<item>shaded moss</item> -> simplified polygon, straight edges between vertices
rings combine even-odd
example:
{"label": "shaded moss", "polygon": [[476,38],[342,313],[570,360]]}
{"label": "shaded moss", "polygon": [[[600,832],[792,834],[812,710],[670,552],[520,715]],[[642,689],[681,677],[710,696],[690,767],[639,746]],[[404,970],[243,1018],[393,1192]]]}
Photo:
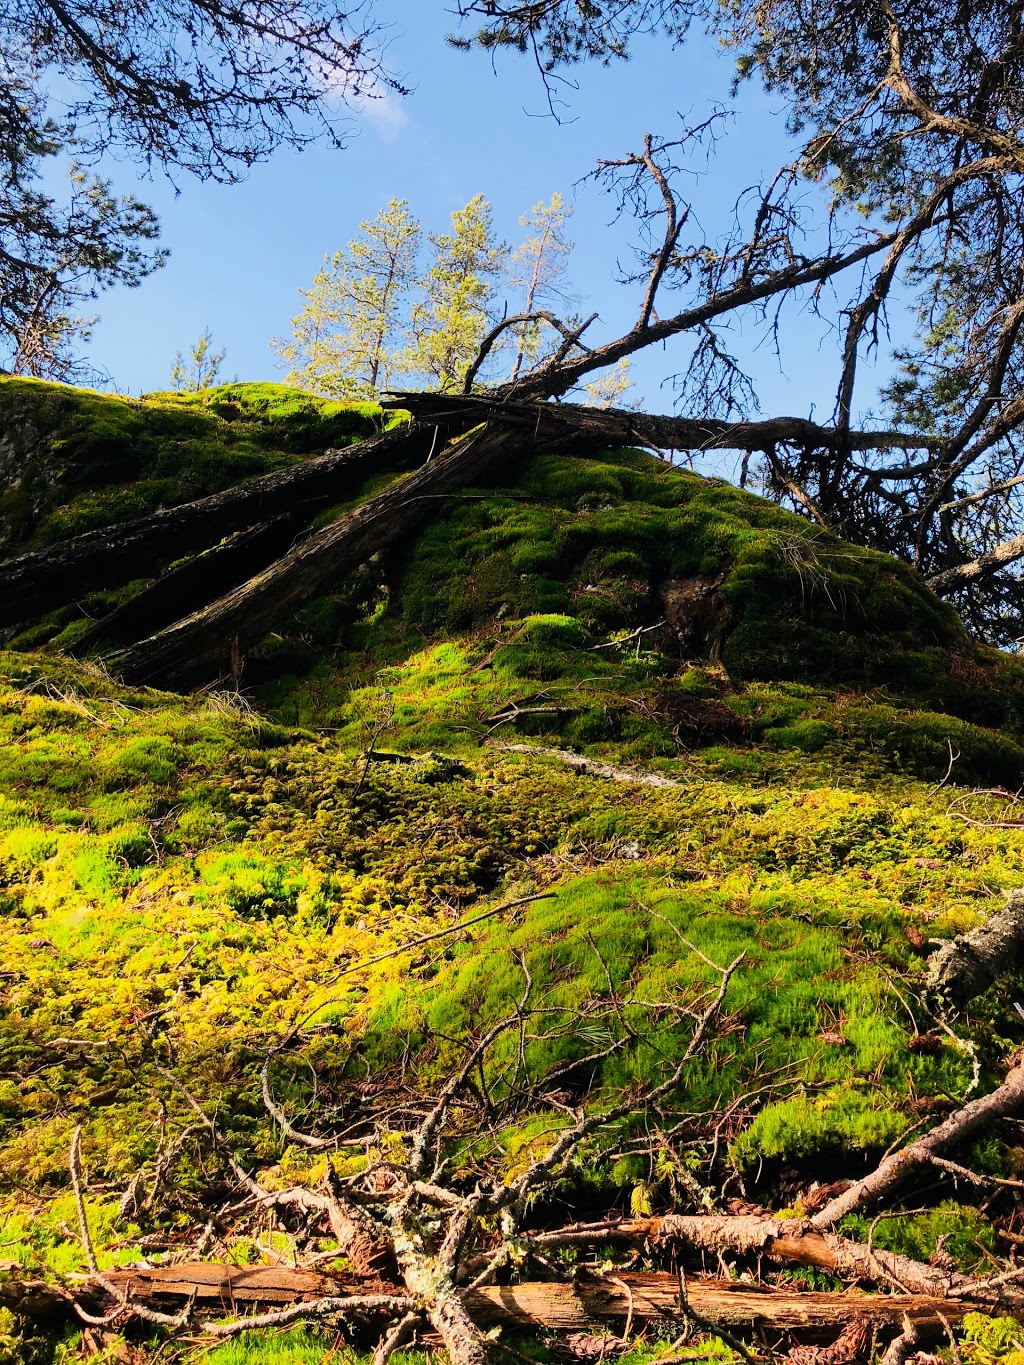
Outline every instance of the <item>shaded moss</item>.
{"label": "shaded moss", "polygon": [[216,492],[241,480],[279,468],[308,453],[348,444],[376,433],[387,420],[376,405],[332,403],[275,384],[229,385],[197,394],[153,394],[137,400],[28,379],[1,378],[0,387],[0,470],[5,488],[0,497],[0,535],[8,552],[32,545],[42,545]]}

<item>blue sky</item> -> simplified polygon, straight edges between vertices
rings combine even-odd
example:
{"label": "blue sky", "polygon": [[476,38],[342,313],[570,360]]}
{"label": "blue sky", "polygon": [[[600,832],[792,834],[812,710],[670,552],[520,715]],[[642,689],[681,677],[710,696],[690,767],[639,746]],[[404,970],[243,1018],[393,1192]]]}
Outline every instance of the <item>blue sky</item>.
{"label": "blue sky", "polygon": [[[300,154],[281,152],[235,187],[181,181],[178,193],[161,177],[139,183],[130,162],[104,167],[120,189],[136,189],[158,210],[171,261],[138,288],[102,295],[90,358],[123,393],[166,387],[176,350],[187,348],[207,325],[226,354],[225,376],[246,379],[281,378],[268,338],[283,334],[324,254],[342,246],[391,196],[404,197],[428,230],[445,230],[450,212],[481,192],[491,201],[497,230],[507,240],[517,240],[519,215],[557,189],[574,200],[572,281],[583,311],[602,315],[594,331],[608,338],[627,326],[635,303],[629,290],[615,282],[616,260],[628,256],[626,225],[611,225],[612,203],[592,186],[572,187],[603,156],[617,156],[640,145],[644,132],[669,133],[678,123],[678,113],[698,119],[729,95],[732,59],[702,37],[681,52],[653,38],[638,42],[632,62],[580,68],[560,124],[547,115],[543,89],[532,64],[512,53],[499,54],[496,70],[487,54],[454,52],[443,40],[454,21],[435,0],[379,0],[378,13],[392,22],[388,62],[414,87],[411,96],[371,102],[352,117],[352,136],[343,152],[319,145]],[[726,222],[738,191],[772,173],[791,151],[778,104],[748,84],[712,165],[690,188],[696,213],[707,228]],[[753,352],[750,338],[732,338],[756,370],[764,410],[823,417],[831,408],[836,339],[811,315],[792,309],[784,330],[784,373],[769,347]],[[672,348],[650,352],[634,361],[633,374],[648,411],[672,410],[672,389],[658,387],[674,368]]]}

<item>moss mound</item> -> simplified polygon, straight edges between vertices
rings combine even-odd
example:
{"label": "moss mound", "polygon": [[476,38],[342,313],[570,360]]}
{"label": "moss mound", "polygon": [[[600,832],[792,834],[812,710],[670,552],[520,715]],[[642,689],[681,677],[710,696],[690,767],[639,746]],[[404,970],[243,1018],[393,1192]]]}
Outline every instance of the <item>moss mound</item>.
{"label": "moss mound", "polygon": [[[563,1106],[619,1095],[680,1054],[719,965],[736,962],[717,1035],[671,1097],[681,1157],[651,1152],[647,1135],[620,1130],[614,1159],[589,1149],[558,1192],[567,1205],[641,1211],[689,1208],[687,1179],[710,1164],[751,1197],[794,1202],[820,1172],[857,1173],[904,1133],[963,1099],[978,1072],[987,1085],[1024,1040],[1017,972],[973,1004],[952,1035],[929,1029],[919,999],[922,951],[984,918],[1004,890],[1024,884],[1024,828],[1006,817],[1007,796],[966,793],[975,786],[1018,788],[1024,771],[1024,675],[1017,660],[970,643],[956,618],[903,564],[838,543],[763,501],[629,450],[526,462],[506,483],[453,498],[388,561],[370,563],[306,609],[253,659],[248,691],[185,696],[123,687],[100,668],[44,652],[0,655],[0,1199],[6,1259],[71,1275],[81,1264],[67,1174],[68,1142],[80,1123],[90,1181],[89,1218],[103,1263],[133,1258],[139,1234],[173,1235],[212,1200],[224,1171],[198,1144],[178,1162],[173,1210],[118,1213],[118,1192],[193,1116],[168,1071],[211,1108],[235,1149],[268,1180],[314,1179],[316,1156],[299,1171],[261,1101],[259,1066],[290,1036],[270,1075],[287,1113],[343,1129],[346,1113],[387,1080],[427,1095],[465,1053],[467,1037],[514,1008],[527,970],[550,1025],[519,1047],[499,1045],[480,1078],[503,1122],[488,1150],[466,1132],[460,1170],[486,1160],[512,1177],[551,1135],[552,1112],[501,1111],[512,1075],[538,1084],[556,1067]],[[184,496],[190,448],[203,478],[229,480],[349,439],[380,421],[373,408],[319,403],[273,385],[236,385],[138,403],[7,380],[0,387],[22,441],[27,540],[53,537],[68,517],[115,516],[115,502],[165,478]],[[942,1245],[966,1267],[984,1255],[992,1229],[965,1189],[933,1212],[887,1221],[877,1243],[925,1257]],[[578,772],[554,748],[672,779],[658,788]],[[408,941],[538,891],[551,896],[409,951]],[[969,1156],[981,1170],[1018,1176],[1022,1153],[992,1136]],[[602,1055],[601,1012],[614,1003],[628,1024],[629,1044]],[[304,1359],[321,1349],[317,1334],[284,1336]],[[360,1171],[368,1153],[341,1146],[338,1170]],[[269,1250],[225,1233],[240,1262]]]}
{"label": "moss mound", "polygon": [[546,458],[527,465],[508,500],[457,503],[435,521],[412,547],[395,597],[410,631],[451,634],[472,631],[495,617],[520,618],[541,612],[570,615],[592,643],[664,619],[667,629],[654,643],[673,641],[675,654],[718,661],[737,679],[784,680],[877,687],[986,723],[1015,724],[1024,719],[1023,670],[1007,659],[971,647],[953,610],[934,596],[912,570],[892,558],[840,542],[781,509],[728,485],[673,469],[636,451],[617,451],[592,459]]}
{"label": "moss mound", "polygon": [[2,378],[0,384],[0,547],[8,554],[53,542],[208,494],[284,465],[311,452],[348,444],[380,430],[384,417],[377,405],[328,402],[276,384],[232,384],[193,394],[154,394],[135,400],[28,379]]}

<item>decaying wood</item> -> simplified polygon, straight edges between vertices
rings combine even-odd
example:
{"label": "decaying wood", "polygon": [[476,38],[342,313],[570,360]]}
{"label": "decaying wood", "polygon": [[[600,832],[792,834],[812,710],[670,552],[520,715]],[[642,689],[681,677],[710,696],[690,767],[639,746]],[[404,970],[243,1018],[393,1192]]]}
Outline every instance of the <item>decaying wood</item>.
{"label": "decaying wood", "polygon": [[25,1280],[8,1278],[0,1271],[0,1309],[5,1309],[22,1318],[45,1320],[69,1314],[71,1306],[71,1295],[52,1284],[40,1279]]}
{"label": "decaying wood", "polygon": [[531,1281],[517,1286],[484,1288],[466,1296],[475,1317],[483,1321],[541,1325],[558,1330],[581,1330],[596,1319],[625,1319],[631,1310],[638,1321],[685,1317],[686,1305],[713,1324],[746,1329],[760,1325],[782,1330],[837,1327],[856,1317],[880,1323],[901,1322],[904,1314],[919,1327],[939,1327],[943,1317],[956,1322],[970,1309],[968,1304],[913,1295],[844,1294],[767,1289],[731,1281],[686,1278],[681,1290],[679,1277],[665,1273],[620,1272],[613,1277],[585,1276],[572,1285]]}
{"label": "decaying wood", "polygon": [[[806,1266],[862,1283],[881,1284],[924,1297],[951,1298],[968,1288],[968,1277],[870,1246],[815,1227],[809,1219],[779,1218],[769,1215],[675,1215],[579,1225],[534,1235],[528,1240],[540,1250],[571,1246],[592,1246],[607,1243],[670,1245],[707,1255],[713,1265],[721,1254],[756,1256],[778,1264]],[[1024,1305],[1024,1294],[1009,1291],[1015,1304]]]}
{"label": "decaying wood", "polygon": [[1024,952],[1024,890],[1014,890],[1009,895],[1005,907],[988,918],[977,928],[946,943],[928,958],[927,990],[942,1003],[960,1007],[987,989],[1002,973],[1019,964]]}
{"label": "decaying wood", "polygon": [[315,533],[264,571],[200,611],[109,659],[110,670],[130,682],[185,686],[238,672],[243,655],[296,610],[430,515],[436,501],[515,459],[517,441],[510,431],[485,429],[470,434],[444,453],[327,527]]}
{"label": "decaying wood", "polygon": [[[769,1289],[722,1279],[689,1278],[684,1281],[669,1273],[623,1272],[613,1276],[581,1275],[575,1283],[529,1282],[508,1286],[491,1286],[445,1295],[444,1313],[480,1325],[540,1326],[557,1331],[584,1330],[598,1321],[684,1319],[687,1307],[717,1326],[748,1328],[762,1325],[782,1330],[836,1328],[853,1319],[884,1323],[901,1323],[905,1317],[918,1328],[940,1328],[943,1318],[954,1323],[973,1307],[969,1302],[911,1294],[838,1294]],[[312,1311],[326,1298],[343,1318],[346,1298],[363,1301],[379,1296],[383,1313],[396,1311],[391,1301],[416,1302],[390,1286],[284,1267],[244,1267],[187,1262],[178,1266],[127,1269],[109,1272],[109,1280],[134,1301],[165,1309],[193,1300],[198,1311],[236,1315],[239,1309],[268,1309],[304,1304]],[[25,1285],[0,1284],[0,1302],[29,1317],[48,1318],[69,1313],[69,1297],[52,1290],[30,1292]],[[82,1282],[81,1294],[90,1293],[88,1282]]]}
{"label": "decaying wood", "polygon": [[194,1298],[198,1304],[225,1311],[231,1310],[237,1305],[268,1307],[291,1304],[298,1300],[386,1291],[394,1286],[375,1285],[357,1276],[342,1274],[325,1275],[313,1271],[282,1266],[238,1266],[200,1262],[189,1262],[173,1266],[131,1268],[108,1272],[108,1278],[123,1292],[135,1298],[160,1305]]}
{"label": "decaying wood", "polygon": [[935,438],[895,431],[841,433],[837,428],[821,426],[806,419],[785,416],[762,421],[730,422],[713,419],[693,419],[563,403],[515,402],[496,396],[400,392],[383,405],[408,410],[417,418],[426,421],[450,421],[459,411],[476,421],[497,420],[534,428],[539,422],[545,430],[558,429],[588,437],[599,437],[606,447],[637,445],[663,450],[728,450],[752,453],[790,444],[805,449],[837,450],[845,439],[851,451],[928,448]]}
{"label": "decaying wood", "polygon": [[294,514],[286,514],[249,529],[236,532],[223,542],[165,573],[146,589],[97,621],[68,648],[71,654],[83,656],[100,648],[125,645],[150,634],[198,609],[239,582],[262,570],[288,550],[303,525],[303,519]]}
{"label": "decaying wood", "polygon": [[[72,647],[78,655],[103,647],[124,647],[110,662],[125,681],[187,687],[237,675],[249,650],[303,605],[428,516],[432,503],[529,451],[588,450],[626,444],[662,449],[730,448],[748,451],[774,449],[777,443],[829,448],[837,433],[796,417],[749,423],[707,422],[546,402],[495,401],[491,396],[403,395],[391,405],[412,407],[414,421],[399,431],[249,481],[211,497],[88,534],[0,565],[0,629],[77,601],[94,589],[116,587],[138,578],[156,579],[143,593],[91,627]],[[370,469],[406,467],[424,458],[426,465],[323,531],[307,531],[316,512],[351,495]],[[881,440],[905,441],[896,432],[864,435],[872,449]],[[470,431],[447,452],[446,439]]]}
{"label": "decaying wood", "polygon": [[399,468],[408,461],[424,458],[438,437],[434,428],[415,424],[341,450],[330,450],[318,457],[243,482],[221,492],[118,525],[86,533],[49,548],[25,554],[0,564],[0,627],[17,624],[77,600],[94,589],[116,587],[135,579],[156,577],[171,562],[214,546],[230,533],[301,507],[309,520],[321,508],[350,497],[369,473],[378,468]]}

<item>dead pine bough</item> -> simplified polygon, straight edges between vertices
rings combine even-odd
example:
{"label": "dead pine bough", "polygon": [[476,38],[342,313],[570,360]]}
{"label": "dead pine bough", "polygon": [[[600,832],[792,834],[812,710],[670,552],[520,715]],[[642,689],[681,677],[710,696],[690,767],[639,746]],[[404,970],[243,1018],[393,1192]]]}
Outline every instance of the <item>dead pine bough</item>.
{"label": "dead pine bough", "polygon": [[[290,1148],[320,1162],[320,1178],[279,1187],[237,1156],[215,1120],[168,1068],[157,1066],[180,1110],[181,1133],[136,1180],[126,1202],[137,1214],[144,1183],[150,1209],[170,1193],[174,1154],[187,1137],[203,1142],[208,1164],[221,1166],[228,1194],[175,1263],[100,1270],[89,1229],[79,1132],[71,1146],[70,1170],[88,1273],[72,1283],[0,1278],[0,1306],[28,1319],[76,1318],[92,1328],[122,1330],[134,1320],[171,1332],[199,1330],[214,1339],[317,1319],[374,1348],[373,1365],[422,1336],[442,1344],[452,1365],[482,1365],[510,1354],[502,1333],[543,1330],[603,1342],[602,1355],[614,1356],[637,1334],[716,1334],[745,1359],[773,1358],[784,1348],[799,1365],[839,1365],[866,1357],[872,1345],[896,1361],[911,1343],[939,1343],[968,1312],[1024,1315],[1024,1268],[1011,1261],[980,1277],[885,1251],[837,1231],[841,1218],[919,1196],[921,1176],[986,1181],[950,1158],[965,1142],[1024,1110],[1024,1062],[1012,1066],[1003,1083],[888,1155],[864,1178],[833,1188],[802,1216],[779,1217],[764,1209],[737,1211],[714,1155],[701,1168],[677,1159],[676,1207],[687,1202],[701,1211],[551,1225],[580,1169],[644,1147],[678,1156],[685,1127],[674,1101],[688,1068],[705,1061],[737,1026],[726,1000],[742,979],[743,954],[728,964],[713,963],[666,920],[684,952],[699,959],[703,983],[651,1001],[612,984],[570,1011],[538,999],[525,958],[517,958],[523,988],[512,1010],[465,1042],[459,1061],[435,1089],[417,1086],[404,1071],[375,1083],[369,1104],[358,1094],[334,1107],[320,1132],[292,1121],[274,1089],[305,1024],[301,1023],[263,1064],[260,1083],[265,1107]],[[208,1258],[233,1228],[275,1228],[288,1236],[291,1263],[240,1266]],[[602,1063],[654,1041],[661,1057],[646,1081],[615,1093],[595,1083]],[[793,1266],[823,1271],[844,1283],[843,1293],[777,1282],[777,1270]],[[503,1138],[527,1116],[535,1123],[522,1160],[509,1166]],[[530,1064],[531,1048],[575,1041],[574,1055],[543,1070]],[[722,1127],[736,1103],[704,1118]]]}

